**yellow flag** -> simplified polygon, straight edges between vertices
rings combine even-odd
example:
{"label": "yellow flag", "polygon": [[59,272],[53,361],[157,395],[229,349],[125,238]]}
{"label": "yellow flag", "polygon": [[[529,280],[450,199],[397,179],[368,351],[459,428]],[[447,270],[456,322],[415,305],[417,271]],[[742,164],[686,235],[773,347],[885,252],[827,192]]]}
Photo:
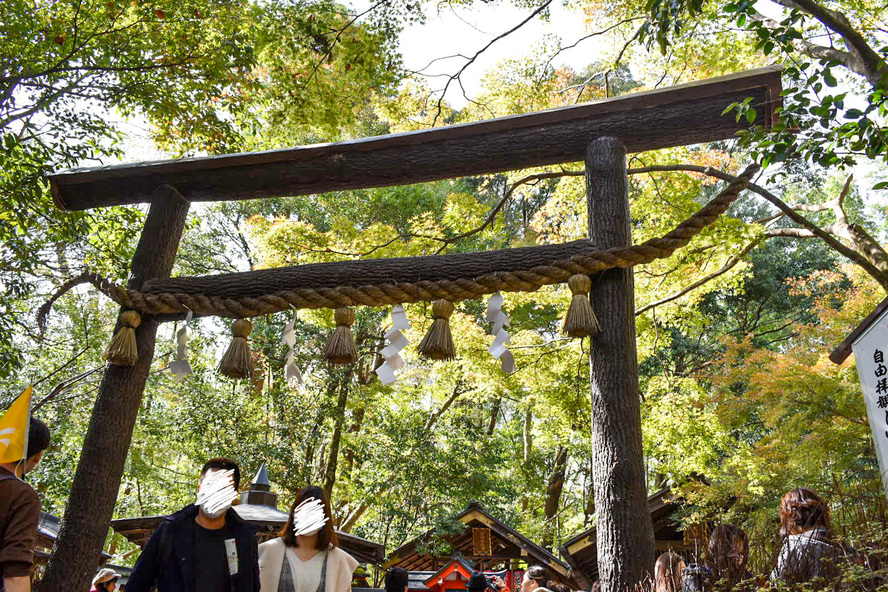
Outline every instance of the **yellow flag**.
{"label": "yellow flag", "polygon": [[11,405],[4,416],[0,420],[0,463],[19,462],[25,457],[27,443],[32,387],[28,386],[25,390]]}

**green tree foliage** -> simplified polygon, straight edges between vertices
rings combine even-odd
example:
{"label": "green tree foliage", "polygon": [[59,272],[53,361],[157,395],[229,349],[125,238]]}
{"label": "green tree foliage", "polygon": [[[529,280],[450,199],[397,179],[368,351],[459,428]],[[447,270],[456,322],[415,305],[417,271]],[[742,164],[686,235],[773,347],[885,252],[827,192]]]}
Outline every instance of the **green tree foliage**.
{"label": "green tree foliage", "polygon": [[142,216],[135,208],[111,208],[85,213],[62,213],[54,206],[45,177],[51,172],[120,157],[119,116],[148,117],[158,145],[176,154],[246,150],[259,146],[273,147],[297,134],[303,137],[328,137],[353,124],[371,93],[385,91],[395,78],[398,57],[387,49],[401,19],[395,7],[367,25],[358,24],[356,16],[335,3],[252,3],[228,0],[181,2],[100,2],[93,0],[30,3],[13,0],[0,9],[5,34],[0,39],[0,236],[0,282],[4,293],[0,301],[0,375],[7,375],[21,363],[14,319],[33,307],[27,300],[36,291],[45,292],[53,283],[42,278],[73,275],[82,264],[123,280]]}
{"label": "green tree foliage", "polygon": [[[767,163],[799,158],[824,166],[849,165],[863,158],[884,160],[888,147],[885,138],[884,124],[888,109],[888,65],[888,40],[885,36],[885,15],[880,5],[857,2],[818,2],[810,0],[779,0],[765,8],[753,2],[704,3],[700,0],[670,2],[651,0],[645,5],[649,17],[641,31],[650,43],[656,43],[665,54],[672,43],[684,43],[680,37],[708,30],[700,21],[716,26],[736,25],[743,33],[732,40],[751,47],[767,62],[785,62],[784,74],[788,82],[784,92],[784,105],[777,110],[781,119],[775,130],[777,135],[765,134],[759,129],[747,139],[755,155]],[[752,123],[758,110],[772,108],[767,105],[754,105],[744,102],[730,106],[738,118],[747,117]],[[779,16],[766,16],[771,13],[776,9]]]}
{"label": "green tree foliage", "polygon": [[[88,292],[69,293],[57,303],[43,342],[30,329],[38,297],[85,266],[123,280],[142,216],[134,207],[67,215],[55,211],[44,180],[51,169],[116,156],[118,133],[109,111],[148,116],[156,143],[171,154],[221,153],[400,131],[574,104],[678,80],[685,65],[698,77],[743,68],[790,46],[769,49],[743,32],[714,30],[732,7],[678,4],[674,19],[692,13],[679,33],[666,26],[667,57],[641,64],[633,35],[649,9],[629,2],[583,3],[590,21],[626,18],[606,56],[577,72],[555,62],[560,46],[552,38],[490,71],[478,98],[461,110],[437,101],[423,80],[403,77],[393,42],[400,22],[416,16],[417,6],[392,4],[361,17],[332,2],[190,3],[3,5],[19,36],[0,38],[3,64],[3,144],[0,279],[7,288],[0,328],[7,373],[19,362],[39,379],[39,412],[57,433],[53,449],[33,477],[49,511],[62,512],[102,367],[100,355],[115,321],[116,307]],[[490,355],[484,301],[460,302],[450,322],[459,357],[451,362],[428,362],[414,351],[431,321],[428,304],[410,304],[406,367],[395,384],[384,387],[374,377],[389,311],[360,308],[353,329],[361,361],[352,368],[331,368],[319,356],[334,326],[331,311],[298,312],[296,359],[307,380],[301,389],[285,381],[281,331],[293,312],[256,318],[250,341],[257,373],[248,381],[232,382],[213,372],[230,333],[224,320],[192,320],[187,354],[195,372],[178,383],[168,370],[177,323],[162,326],[116,510],[118,518],[165,513],[193,500],[196,470],[208,456],[227,455],[240,461],[247,476],[264,462],[285,506],[298,488],[313,482],[331,487],[340,527],[395,547],[477,500],[533,539],[553,546],[593,523],[588,365],[589,341],[565,340],[558,331],[570,296],[562,286],[531,293],[505,295],[518,371],[505,376]],[[674,485],[693,503],[686,520],[731,518],[773,535],[776,493],[803,484],[828,492],[873,483],[874,467],[862,405],[850,364],[833,368],[823,356],[879,298],[879,277],[844,262],[832,244],[799,240],[795,228],[757,196],[743,199],[676,255],[635,269],[638,344],[649,486]],[[194,206],[173,273],[191,275],[330,261],[485,250],[575,240],[587,235],[587,208],[581,163],[490,176],[293,198]],[[697,210],[720,189],[704,167],[735,173],[750,156],[731,142],[632,155],[630,190],[635,242],[662,235]],[[812,172],[787,157],[785,182],[767,187],[836,236],[849,225],[868,230],[876,247],[884,232],[884,216],[850,188],[837,208],[812,209],[840,194],[844,180]],[[872,7],[862,6],[852,21],[870,41],[878,37]],[[817,121],[786,152],[813,150]],[[804,28],[791,15],[784,28]]]}

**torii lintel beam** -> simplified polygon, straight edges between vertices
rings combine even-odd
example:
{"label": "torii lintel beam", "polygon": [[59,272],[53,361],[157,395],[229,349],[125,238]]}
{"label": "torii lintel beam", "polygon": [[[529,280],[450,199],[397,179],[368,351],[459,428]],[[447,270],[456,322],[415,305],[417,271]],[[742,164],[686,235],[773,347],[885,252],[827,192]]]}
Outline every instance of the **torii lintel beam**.
{"label": "torii lintel beam", "polygon": [[779,67],[769,67],[662,89],[635,93],[574,106],[419,131],[324,144],[269,151],[67,170],[50,177],[54,199],[60,209],[71,210],[149,202],[159,185],[172,185],[189,201],[223,201],[301,195],[339,190],[399,185],[579,161],[583,159],[585,148],[594,137],[610,136],[620,139],[630,153],[730,138],[748,125],[744,117],[738,123],[734,113],[722,114],[727,105],[751,97],[757,115],[754,123],[769,128],[775,120],[774,110],[780,105],[781,81]]}

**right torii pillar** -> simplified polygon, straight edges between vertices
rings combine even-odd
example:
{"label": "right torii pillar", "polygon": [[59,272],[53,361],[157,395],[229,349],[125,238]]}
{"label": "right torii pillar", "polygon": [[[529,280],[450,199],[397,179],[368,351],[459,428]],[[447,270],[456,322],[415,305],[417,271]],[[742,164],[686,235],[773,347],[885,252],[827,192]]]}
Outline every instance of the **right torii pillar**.
{"label": "right torii pillar", "polygon": [[[633,589],[652,572],[655,552],[653,529],[647,505],[647,493],[643,454],[634,308],[634,284],[632,270],[615,268],[593,276],[590,298],[601,325],[600,331],[593,337],[590,357],[591,411],[593,446],[592,460],[596,516],[597,560],[603,592],[625,592]],[[593,140],[587,148],[585,157],[589,232],[589,238],[597,250],[631,245],[630,213],[627,187],[626,150],[619,140],[607,137]]]}

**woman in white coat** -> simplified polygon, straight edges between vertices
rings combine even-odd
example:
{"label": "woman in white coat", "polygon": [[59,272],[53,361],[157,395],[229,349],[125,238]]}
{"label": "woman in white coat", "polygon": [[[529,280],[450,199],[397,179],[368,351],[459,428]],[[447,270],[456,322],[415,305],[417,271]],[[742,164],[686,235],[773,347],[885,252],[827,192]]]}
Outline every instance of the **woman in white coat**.
{"label": "woman in white coat", "polygon": [[351,555],[338,548],[338,541],[334,531],[329,499],[325,491],[319,487],[311,486],[299,491],[289,514],[289,519],[281,531],[279,537],[259,545],[259,561],[261,592],[348,592],[351,587],[352,575],[358,563]]}

